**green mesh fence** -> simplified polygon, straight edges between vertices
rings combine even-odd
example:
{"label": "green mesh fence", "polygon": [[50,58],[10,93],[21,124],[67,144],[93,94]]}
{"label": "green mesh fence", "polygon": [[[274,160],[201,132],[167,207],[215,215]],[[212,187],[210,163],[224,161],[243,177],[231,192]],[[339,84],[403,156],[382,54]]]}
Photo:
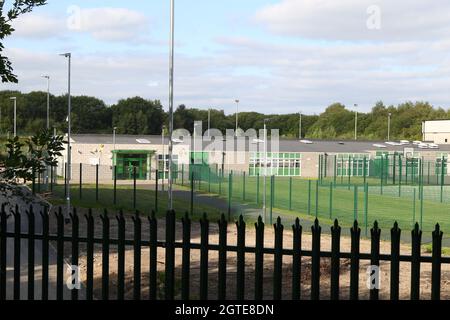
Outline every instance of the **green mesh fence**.
{"label": "green mesh fence", "polygon": [[[428,164],[424,161],[406,164],[401,158],[405,166],[399,171],[390,164],[380,164],[366,171],[382,175],[378,180],[376,176],[357,177],[345,175],[341,181],[341,176],[319,176],[319,179],[309,180],[297,177],[259,176],[250,176],[244,172],[223,171],[219,166],[185,167],[179,168],[177,183],[189,187],[193,175],[195,192],[218,195],[228,202],[229,206],[244,205],[249,208],[262,209],[265,189],[267,217],[274,220],[278,215],[305,216],[317,217],[324,221],[338,219],[344,225],[351,225],[356,218],[361,225],[364,233],[370,234],[370,229],[375,219],[383,229],[390,229],[396,220],[402,229],[410,230],[417,221],[424,231],[432,231],[438,222],[444,231],[450,231],[450,186],[444,185],[448,181],[445,173],[437,177],[442,184],[436,184],[436,175],[430,175],[430,183],[428,183],[428,171]],[[406,179],[405,170],[406,166],[410,175]],[[255,210],[256,214],[261,214],[262,210]],[[334,172],[330,169],[327,174]],[[394,180],[394,171],[397,172]]]}

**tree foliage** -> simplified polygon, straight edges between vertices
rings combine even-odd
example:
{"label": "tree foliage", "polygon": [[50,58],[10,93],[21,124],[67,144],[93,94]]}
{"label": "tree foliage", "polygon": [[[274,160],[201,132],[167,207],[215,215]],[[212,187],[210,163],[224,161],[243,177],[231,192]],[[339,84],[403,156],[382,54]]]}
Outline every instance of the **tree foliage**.
{"label": "tree foliage", "polygon": [[5,0],[0,0],[0,76],[3,83],[9,82],[16,83],[18,82],[17,76],[13,73],[13,69],[11,61],[7,57],[2,54],[5,48],[3,44],[5,38],[15,32],[11,24],[13,20],[17,19],[21,15],[32,11],[34,7],[45,5],[47,0],[14,0],[9,9],[4,10]]}
{"label": "tree foliage", "polygon": [[[108,106],[101,99],[85,96],[72,96],[72,133],[77,134],[89,133],[112,134],[113,127],[117,127],[117,134],[150,135],[160,135],[164,125],[168,128],[168,115],[158,100],[149,100],[139,97],[120,100],[116,105]],[[382,101],[375,103],[369,112],[358,112],[358,138],[370,140],[387,140],[388,116],[391,112],[391,139],[421,140],[422,120],[450,119],[450,112],[440,107],[436,108],[427,102],[407,102],[394,106],[386,106]],[[15,91],[0,91],[0,107],[2,111],[0,126],[0,136],[4,136],[7,131],[13,132],[13,106],[10,96],[17,96],[17,125],[19,136],[31,135],[46,126],[46,92],[32,92],[25,94]],[[302,115],[302,137],[313,139],[354,139],[355,110],[350,110],[342,103],[333,103],[318,115]],[[239,117],[239,127],[245,131],[252,128],[258,130],[263,128],[264,120],[267,119],[267,129],[280,129],[280,137],[299,138],[299,113],[276,115],[254,112],[240,112]],[[190,108],[181,104],[174,112],[174,129],[184,128],[193,133],[194,121],[202,121],[203,131],[207,131],[208,109]],[[50,119],[51,127],[55,126],[58,132],[63,133],[67,131],[67,96],[50,96]],[[210,113],[211,127],[223,131],[235,128],[235,114],[225,114],[224,110],[211,108]]]}
{"label": "tree foliage", "polygon": [[3,172],[2,179],[11,180],[23,179],[24,181],[28,181],[32,180],[34,175],[43,173],[46,169],[48,167],[57,165],[57,159],[61,156],[64,149],[62,136],[53,136],[51,132],[44,129],[38,133],[22,142],[16,137],[9,139],[6,145],[7,151],[7,155],[4,163],[5,171]]}

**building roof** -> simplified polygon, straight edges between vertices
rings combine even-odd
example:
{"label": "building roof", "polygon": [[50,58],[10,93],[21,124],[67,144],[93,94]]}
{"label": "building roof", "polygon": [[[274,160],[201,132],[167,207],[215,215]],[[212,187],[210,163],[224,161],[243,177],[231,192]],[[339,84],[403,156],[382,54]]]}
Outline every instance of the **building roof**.
{"label": "building roof", "polygon": [[[415,151],[450,151],[450,145],[439,145],[439,149],[421,149],[412,144],[406,145],[390,145],[383,141],[367,141],[341,140],[337,141],[325,140],[311,140],[311,144],[303,143],[296,139],[286,139],[280,138],[279,143],[279,152],[305,152],[328,153],[364,153],[376,151],[394,151],[403,152],[405,148],[414,148]],[[162,136],[154,135],[144,135],[140,136],[128,135],[116,135],[116,145],[134,145],[143,147],[146,145],[162,145]],[[71,135],[73,143],[80,144],[113,144],[113,136],[100,134],[84,134],[80,135]],[[253,145],[251,149],[255,151],[257,143],[247,137],[245,144],[248,151],[249,145]],[[209,145],[211,141],[203,140],[204,147]],[[164,145],[169,143],[168,137],[164,137]],[[269,140],[268,147],[268,151],[272,148]],[[382,145],[386,148],[379,148],[375,145]],[[263,145],[260,140],[260,151]]]}

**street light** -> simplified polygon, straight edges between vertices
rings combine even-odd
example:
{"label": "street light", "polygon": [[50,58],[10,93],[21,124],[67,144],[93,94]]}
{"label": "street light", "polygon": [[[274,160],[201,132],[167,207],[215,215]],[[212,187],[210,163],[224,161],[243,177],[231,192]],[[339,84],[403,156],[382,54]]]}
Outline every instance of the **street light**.
{"label": "street light", "polygon": [[299,140],[303,139],[302,138],[302,114],[300,111],[299,124]]}
{"label": "street light", "polygon": [[208,111],[208,137],[210,136],[211,122],[211,108],[209,108]]}
{"label": "street light", "polygon": [[237,137],[238,125],[239,109],[239,104],[240,100],[236,99],[235,101],[236,105],[236,130],[235,134]]}
{"label": "street light", "polygon": [[357,140],[357,131],[358,117],[358,113],[356,109],[358,106],[358,104],[354,104],[355,110],[355,128],[354,137],[355,135],[354,139]]}
{"label": "street light", "polygon": [[174,17],[174,6],[175,8],[174,0],[171,0],[171,4],[170,9],[171,10],[170,17],[170,44],[169,67],[169,172],[168,203],[168,209],[173,211],[173,183],[172,179],[173,145],[173,95],[174,73]]}
{"label": "street light", "polygon": [[68,59],[68,115],[67,120],[68,124],[67,157],[67,172],[66,183],[67,197],[66,199],[67,203],[66,222],[68,222],[70,212],[71,200],[70,195],[71,163],[71,106],[71,53],[65,53],[59,55]]}
{"label": "street light", "polygon": [[40,77],[47,79],[47,124],[47,130],[49,130],[50,126],[50,119],[49,115],[50,103],[50,92],[49,94],[50,86],[50,76],[48,75],[44,75]]}
{"label": "street light", "polygon": [[116,148],[116,135],[117,127],[114,127],[113,130],[113,149],[115,152]]}
{"label": "street light", "polygon": [[264,119],[264,167],[263,186],[264,191],[263,194],[263,211],[264,223],[266,220],[266,199],[267,175],[267,138],[268,140],[267,133],[267,127],[266,122],[270,121],[268,120],[270,119]]}
{"label": "street light", "polygon": [[163,167],[162,184],[162,191],[164,191],[164,180],[166,177],[166,163],[165,146],[165,132],[166,126],[163,126],[162,129],[162,136],[161,140],[162,148],[162,155]]}
{"label": "street light", "polygon": [[391,115],[393,114],[389,113],[388,114],[388,141],[390,141],[390,133],[391,119]]}
{"label": "street light", "polygon": [[17,114],[17,99],[16,97],[12,97],[9,99],[14,101],[14,137],[18,136],[17,135],[17,128],[16,124],[17,118],[16,120]]}

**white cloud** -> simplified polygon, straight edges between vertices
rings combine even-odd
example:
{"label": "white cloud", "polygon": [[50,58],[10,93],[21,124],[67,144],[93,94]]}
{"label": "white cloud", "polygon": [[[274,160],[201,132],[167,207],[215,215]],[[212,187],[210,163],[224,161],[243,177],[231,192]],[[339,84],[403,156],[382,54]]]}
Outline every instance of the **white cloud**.
{"label": "white cloud", "polygon": [[[325,0],[281,0],[280,3],[267,6],[258,11],[255,17],[257,21],[266,27],[272,32],[279,34],[314,39],[341,40],[358,40],[397,41],[450,38],[450,26],[448,22],[448,13],[450,9],[450,2],[446,0],[432,0],[428,1],[410,0]],[[366,24],[373,22],[370,18],[380,18],[380,29],[368,28]],[[374,15],[375,11],[371,10],[374,6],[379,9],[380,16]]]}
{"label": "white cloud", "polygon": [[135,38],[142,38],[141,34],[148,28],[148,21],[145,15],[139,12],[123,8],[99,8],[85,9],[74,7],[69,11],[70,15],[67,21],[68,29],[77,32],[85,32],[91,34],[96,40],[116,41],[129,40]]}
{"label": "white cloud", "polygon": [[64,25],[64,21],[61,19],[56,19],[53,17],[45,15],[29,14],[20,16],[17,20],[14,21],[13,26],[15,29],[14,33],[14,37],[25,38],[48,38],[57,37],[61,35],[63,31]]}
{"label": "white cloud", "polygon": [[115,41],[130,42],[143,41],[148,38],[150,30],[150,26],[148,18],[143,14],[139,12],[123,8],[108,8],[110,7],[85,9],[75,6],[71,6],[68,10],[65,17],[61,17],[45,15],[34,13],[27,14],[20,17],[14,21],[13,25],[16,30],[14,36],[20,38],[33,38],[38,39],[58,37],[69,37],[75,34],[86,34],[99,41]]}

